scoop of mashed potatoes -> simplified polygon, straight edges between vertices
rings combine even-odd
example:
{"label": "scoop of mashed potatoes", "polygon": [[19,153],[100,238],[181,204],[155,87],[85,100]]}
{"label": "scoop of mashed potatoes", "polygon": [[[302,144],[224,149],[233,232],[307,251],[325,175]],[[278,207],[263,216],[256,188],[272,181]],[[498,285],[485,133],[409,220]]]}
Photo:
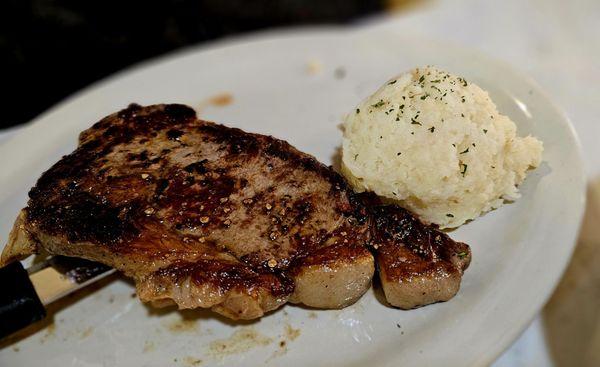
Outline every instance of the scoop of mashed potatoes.
{"label": "scoop of mashed potatoes", "polygon": [[356,191],[372,191],[418,214],[423,221],[436,224],[443,228],[457,227],[465,222],[502,205],[505,200],[513,201],[520,196],[517,187],[524,180],[527,170],[539,166],[543,149],[542,142],[531,136],[517,137],[515,123],[500,113],[485,91],[464,79],[433,67],[416,68],[389,81],[347,116],[344,125],[342,172]]}

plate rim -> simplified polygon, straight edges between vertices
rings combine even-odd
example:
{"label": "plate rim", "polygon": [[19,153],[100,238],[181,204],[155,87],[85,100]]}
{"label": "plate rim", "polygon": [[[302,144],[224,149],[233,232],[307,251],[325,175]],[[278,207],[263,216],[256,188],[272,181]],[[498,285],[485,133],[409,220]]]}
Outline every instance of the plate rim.
{"label": "plate rim", "polygon": [[[224,38],[193,46],[186,47],[136,63],[97,81],[78,91],[68,96],[23,125],[21,129],[0,144],[0,149],[16,137],[27,134],[28,131],[42,127],[45,120],[54,113],[61,110],[81,97],[93,91],[101,88],[127,75],[161,63],[195,54],[236,47],[242,44],[311,36],[340,36],[344,37],[363,34],[368,32],[393,33],[390,29],[377,29],[378,25],[371,24],[346,27],[342,26],[310,26],[306,27],[276,28]],[[565,111],[550,98],[549,94],[533,79],[509,63],[489,56],[481,51],[458,45],[452,45],[461,52],[477,55],[486,61],[507,70],[520,79],[538,93],[552,110],[569,133],[564,139],[571,139],[577,159],[575,168],[579,174],[577,181],[577,191],[580,198],[578,211],[573,233],[568,244],[562,246],[568,246],[568,256],[562,262],[560,271],[553,272],[554,276],[546,294],[534,307],[535,311],[519,327],[515,327],[503,337],[503,341],[493,350],[486,350],[487,358],[478,358],[477,360],[487,364],[491,363],[499,357],[530,324],[543,307],[554,292],[566,270],[577,244],[577,239],[582,223],[586,202],[586,195],[587,179],[583,161],[583,153],[581,143],[573,124]],[[436,43],[440,41],[424,38],[424,41]]]}

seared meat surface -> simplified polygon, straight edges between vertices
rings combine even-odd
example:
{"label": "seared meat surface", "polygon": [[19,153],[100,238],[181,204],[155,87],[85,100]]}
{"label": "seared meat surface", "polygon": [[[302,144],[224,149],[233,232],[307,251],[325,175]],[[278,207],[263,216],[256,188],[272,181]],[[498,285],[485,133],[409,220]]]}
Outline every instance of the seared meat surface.
{"label": "seared meat surface", "polygon": [[458,291],[463,272],[469,266],[471,255],[469,246],[463,243],[453,241],[444,233],[422,223],[407,210],[392,206],[378,206],[373,209],[372,239],[371,243],[375,250],[381,283],[388,302],[397,307],[408,309],[432,303],[451,299]]}
{"label": "seared meat surface", "polygon": [[272,137],[254,134],[197,119],[193,110],[183,105],[159,105],[144,107],[132,105],[126,109],[105,118],[81,134],[78,148],[45,172],[31,191],[28,205],[19,215],[1,259],[2,264],[20,259],[43,248],[53,254],[81,257],[107,264],[134,278],[139,298],[159,306],[175,303],[181,308],[205,307],[234,319],[255,319],[289,301],[322,308],[340,308],[355,302],[368,288],[375,269],[372,252],[376,254],[386,298],[395,306],[407,308],[451,298],[458,289],[462,273],[471,258],[468,246],[451,240],[443,233],[424,225],[404,209],[381,205],[374,197],[354,194],[340,175],[285,142]]}

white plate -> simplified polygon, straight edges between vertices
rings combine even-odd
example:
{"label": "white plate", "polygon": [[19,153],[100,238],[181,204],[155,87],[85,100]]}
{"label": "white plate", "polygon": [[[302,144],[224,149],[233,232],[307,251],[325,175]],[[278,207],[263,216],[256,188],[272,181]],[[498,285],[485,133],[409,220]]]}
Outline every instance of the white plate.
{"label": "white plate", "polygon": [[[54,325],[6,347],[0,353],[0,366],[135,366],[196,365],[225,365],[392,366],[431,365],[460,366],[489,364],[520,333],[547,299],[569,259],[580,222],[584,200],[584,179],[578,142],[566,118],[531,81],[510,68],[476,53],[449,45],[366,28],[354,31],[334,29],[274,32],[187,50],[130,69],[91,87],[55,107],[0,147],[0,234],[5,241],[14,216],[25,203],[27,190],[44,170],[75,146],[78,133],[104,116],[131,103],[181,102],[197,107],[209,97],[224,92],[233,94],[233,104],[221,107],[204,107],[200,117],[261,133],[273,134],[329,164],[340,142],[339,123],[344,113],[393,75],[418,65],[433,64],[460,74],[488,89],[500,110],[517,122],[519,134],[533,134],[545,141],[544,163],[529,175],[521,190],[524,197],[454,231],[451,236],[472,245],[473,263],[465,274],[460,292],[453,300],[407,312],[382,306],[371,290],[357,304],[342,310],[324,311],[288,306],[254,323],[236,324],[203,312],[154,311],[131,297],[133,286],[119,277],[86,297],[79,297],[54,315]],[[309,64],[322,66],[313,74],[306,71]],[[344,78],[335,78],[336,68],[345,70]]]}

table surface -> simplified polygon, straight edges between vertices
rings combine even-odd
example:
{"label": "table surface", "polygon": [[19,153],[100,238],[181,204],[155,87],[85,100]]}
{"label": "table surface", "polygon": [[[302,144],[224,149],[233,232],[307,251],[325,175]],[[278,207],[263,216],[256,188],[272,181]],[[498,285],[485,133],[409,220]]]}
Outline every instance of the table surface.
{"label": "table surface", "polygon": [[[495,1],[457,0],[453,1],[426,1],[396,15],[377,16],[363,21],[381,27],[388,27],[417,36],[446,41],[480,50],[498,59],[506,61],[535,79],[566,112],[580,137],[589,182],[588,205],[577,249],[563,279],[548,304],[516,342],[494,363],[494,367],[515,366],[600,366],[600,267],[592,266],[600,261],[600,231],[592,224],[600,222],[600,144],[596,143],[600,136],[600,94],[597,89],[600,84],[600,35],[600,2],[592,0],[577,0],[566,2],[559,0],[513,0]],[[0,143],[19,129],[14,128],[0,132]]]}

